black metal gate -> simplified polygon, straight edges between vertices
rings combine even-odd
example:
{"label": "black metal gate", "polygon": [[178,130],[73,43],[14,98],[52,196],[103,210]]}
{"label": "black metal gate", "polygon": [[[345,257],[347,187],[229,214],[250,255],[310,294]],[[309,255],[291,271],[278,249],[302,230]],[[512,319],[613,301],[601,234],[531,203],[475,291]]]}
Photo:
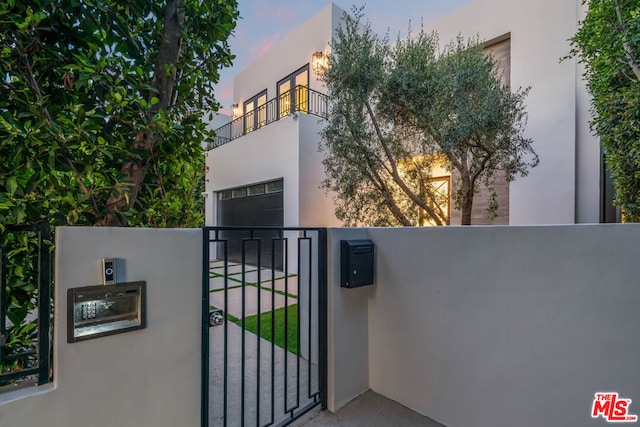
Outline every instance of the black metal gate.
{"label": "black metal gate", "polygon": [[51,332],[52,318],[51,314],[52,266],[53,256],[51,252],[53,233],[48,225],[9,225],[2,227],[0,234],[0,392],[13,390],[17,386],[36,384],[41,385],[50,382],[52,378],[51,361],[52,352],[51,341]]}
{"label": "black metal gate", "polygon": [[[202,426],[286,426],[317,406],[326,409],[327,383],[327,231],[321,228],[253,227],[213,227],[204,229],[203,248],[203,341]],[[230,260],[230,248],[241,248],[239,262]]]}

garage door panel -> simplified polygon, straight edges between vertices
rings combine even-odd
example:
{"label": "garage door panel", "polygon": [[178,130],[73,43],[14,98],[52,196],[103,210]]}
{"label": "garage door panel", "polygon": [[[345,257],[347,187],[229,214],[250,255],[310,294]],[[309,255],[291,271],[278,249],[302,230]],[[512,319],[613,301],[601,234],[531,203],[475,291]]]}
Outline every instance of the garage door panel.
{"label": "garage door panel", "polygon": [[[269,226],[280,227],[284,226],[283,201],[283,192],[218,200],[218,226]],[[273,231],[254,232],[254,238],[260,240],[260,265],[271,268],[273,257],[275,261],[274,268],[281,270],[283,266],[283,257],[282,244],[276,240],[274,244],[272,239],[279,237],[278,232]],[[247,231],[226,231],[221,234],[222,238],[228,239],[228,257],[231,262],[242,262],[243,249],[242,242],[250,237]],[[257,243],[246,242],[244,251],[245,263],[258,265],[258,247]],[[275,257],[272,251],[275,244]]]}

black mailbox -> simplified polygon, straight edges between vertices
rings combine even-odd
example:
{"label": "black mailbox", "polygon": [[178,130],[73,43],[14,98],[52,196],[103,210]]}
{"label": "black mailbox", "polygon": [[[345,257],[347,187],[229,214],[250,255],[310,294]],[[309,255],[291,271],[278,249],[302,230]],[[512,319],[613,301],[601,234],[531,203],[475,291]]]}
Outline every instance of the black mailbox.
{"label": "black mailbox", "polygon": [[374,267],[374,243],[370,240],[341,240],[341,287],[351,288],[369,285],[373,285]]}

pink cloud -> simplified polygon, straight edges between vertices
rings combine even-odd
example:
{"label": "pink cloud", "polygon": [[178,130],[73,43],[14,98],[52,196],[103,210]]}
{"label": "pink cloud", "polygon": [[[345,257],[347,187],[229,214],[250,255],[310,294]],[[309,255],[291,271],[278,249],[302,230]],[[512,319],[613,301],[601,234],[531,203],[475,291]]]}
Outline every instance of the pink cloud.
{"label": "pink cloud", "polygon": [[248,45],[248,41],[249,37],[245,28],[239,25],[238,25],[235,30],[234,37],[234,41],[235,41],[234,45],[243,46],[244,46]]}
{"label": "pink cloud", "polygon": [[221,114],[229,116],[233,116],[233,112],[231,108],[223,107],[218,110],[219,115],[220,114]]}
{"label": "pink cloud", "polygon": [[233,88],[231,84],[227,83],[221,83],[217,86],[218,93],[217,97],[221,99],[228,98],[233,98]]}
{"label": "pink cloud", "polygon": [[300,20],[298,16],[296,16],[291,7],[278,7],[274,8],[273,5],[269,5],[266,1],[262,0],[258,0],[251,9],[254,14],[259,17],[264,18],[275,18],[284,21],[292,22],[298,23]]}
{"label": "pink cloud", "polygon": [[251,55],[256,58],[261,56],[267,52],[275,46],[279,42],[281,37],[281,33],[277,33],[270,36],[264,38],[251,47]]}

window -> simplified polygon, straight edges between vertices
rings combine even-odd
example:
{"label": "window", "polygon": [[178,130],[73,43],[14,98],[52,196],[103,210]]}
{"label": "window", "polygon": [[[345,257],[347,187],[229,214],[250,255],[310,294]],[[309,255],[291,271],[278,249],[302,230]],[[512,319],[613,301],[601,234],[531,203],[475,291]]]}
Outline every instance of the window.
{"label": "window", "polygon": [[[448,161],[444,155],[422,155],[403,160],[397,163],[399,175],[420,199],[432,209],[441,224],[449,225],[451,214],[450,208],[451,192],[451,175],[450,170],[447,166]],[[425,210],[417,206],[410,216],[415,226],[435,226],[439,223]]]}
{"label": "window", "polygon": [[267,91],[265,90],[248,100],[244,104],[244,120],[245,132],[248,133],[265,125],[266,123],[266,113]]}
{"label": "window", "polygon": [[269,193],[282,192],[283,190],[283,180],[276,180],[278,181],[273,181],[266,184],[266,192]]}
{"label": "window", "polygon": [[305,66],[278,82],[277,86],[278,94],[278,100],[279,118],[282,118],[296,111],[308,112],[309,65]]}
{"label": "window", "polygon": [[259,184],[252,186],[248,187],[248,196],[260,195],[265,193],[265,185],[263,184]]}
{"label": "window", "polygon": [[274,193],[283,192],[283,179],[278,180],[241,187],[220,191],[218,194],[218,200],[224,200],[235,199]]}
{"label": "window", "polygon": [[[435,201],[435,203],[442,211],[446,219],[446,224],[450,225],[450,184],[451,180],[449,175],[441,177],[431,178],[429,181]],[[420,212],[419,225],[422,226],[435,226],[436,224],[421,208]]]}
{"label": "window", "polygon": [[246,197],[247,195],[247,188],[245,187],[243,188],[241,188],[232,190],[232,198],[239,198]]}

